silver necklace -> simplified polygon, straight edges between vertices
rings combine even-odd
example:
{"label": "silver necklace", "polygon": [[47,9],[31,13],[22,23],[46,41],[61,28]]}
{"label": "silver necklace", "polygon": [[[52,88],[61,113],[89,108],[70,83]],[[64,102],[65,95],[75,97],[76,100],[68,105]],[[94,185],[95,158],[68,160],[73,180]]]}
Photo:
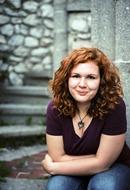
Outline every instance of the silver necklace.
{"label": "silver necklace", "polygon": [[78,115],[80,119],[80,121],[78,123],[79,130],[80,129],[84,127],[84,122],[83,121],[87,115],[87,114],[82,118],[81,119],[80,115],[78,111]]}

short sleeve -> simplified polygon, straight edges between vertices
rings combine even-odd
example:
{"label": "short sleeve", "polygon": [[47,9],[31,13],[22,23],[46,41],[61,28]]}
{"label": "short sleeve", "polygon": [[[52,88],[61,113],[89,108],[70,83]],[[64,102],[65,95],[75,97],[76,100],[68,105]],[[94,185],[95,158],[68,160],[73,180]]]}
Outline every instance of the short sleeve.
{"label": "short sleeve", "polygon": [[126,106],[124,101],[121,97],[119,102],[120,103],[116,105],[115,109],[110,112],[106,117],[105,123],[104,126],[102,133],[108,135],[117,135],[125,133],[127,129],[126,111]]}
{"label": "short sleeve", "polygon": [[47,134],[59,136],[62,135],[62,127],[60,115],[58,111],[53,105],[52,101],[50,102],[49,103],[47,108],[46,119],[46,127],[47,125],[46,130],[46,132]]}

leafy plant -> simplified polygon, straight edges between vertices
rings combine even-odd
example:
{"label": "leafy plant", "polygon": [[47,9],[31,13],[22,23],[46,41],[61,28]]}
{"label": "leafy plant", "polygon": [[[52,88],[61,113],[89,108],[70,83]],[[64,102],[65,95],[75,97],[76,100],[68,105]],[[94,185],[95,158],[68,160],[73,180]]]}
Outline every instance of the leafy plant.
{"label": "leafy plant", "polygon": [[31,116],[27,118],[26,121],[26,125],[31,125],[32,123],[32,117]]}
{"label": "leafy plant", "polygon": [[9,168],[5,165],[5,163],[6,162],[0,161],[0,180],[4,179],[3,178],[3,177],[7,177],[11,172]]}

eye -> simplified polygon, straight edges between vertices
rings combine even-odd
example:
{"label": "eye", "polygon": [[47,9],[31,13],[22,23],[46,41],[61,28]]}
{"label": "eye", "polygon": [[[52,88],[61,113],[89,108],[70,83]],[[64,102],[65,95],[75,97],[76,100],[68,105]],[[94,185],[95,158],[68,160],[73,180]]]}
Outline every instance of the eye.
{"label": "eye", "polygon": [[87,76],[88,79],[96,79],[96,77],[92,75]]}
{"label": "eye", "polygon": [[80,78],[80,75],[78,74],[72,74],[71,77],[74,78]]}

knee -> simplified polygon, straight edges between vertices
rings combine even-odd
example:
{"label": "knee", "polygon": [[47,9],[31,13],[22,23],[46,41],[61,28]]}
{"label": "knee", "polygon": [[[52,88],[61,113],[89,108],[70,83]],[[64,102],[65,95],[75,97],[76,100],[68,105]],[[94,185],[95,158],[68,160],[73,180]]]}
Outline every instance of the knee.
{"label": "knee", "polygon": [[49,178],[46,186],[46,190],[57,190],[62,189],[62,179],[61,181],[60,176],[53,176]]}
{"label": "knee", "polygon": [[129,190],[130,188],[130,169],[124,165],[116,164],[109,170],[108,171],[97,174],[91,178],[91,179],[88,186],[88,190],[102,190],[100,189],[107,190],[116,190],[114,189],[123,190],[121,189]]}
{"label": "knee", "polygon": [[46,186],[46,190],[58,190],[63,189],[61,190],[66,190],[70,189],[72,183],[70,182],[74,181],[70,178],[72,177],[63,176],[61,175],[57,176],[59,175],[55,176],[52,176],[50,177]]}
{"label": "knee", "polygon": [[100,175],[100,177],[98,176],[93,177],[90,181],[88,186],[88,190],[103,190],[101,189],[106,190],[113,190],[118,189],[117,186],[115,179],[114,180],[113,176],[107,176],[105,179],[103,176],[103,179]]}
{"label": "knee", "polygon": [[76,189],[78,190],[80,186],[82,183],[82,179],[77,177],[71,176],[57,175],[58,176],[53,176],[49,178],[48,182],[45,189],[48,190],[71,190],[69,189],[73,190],[77,190]]}

